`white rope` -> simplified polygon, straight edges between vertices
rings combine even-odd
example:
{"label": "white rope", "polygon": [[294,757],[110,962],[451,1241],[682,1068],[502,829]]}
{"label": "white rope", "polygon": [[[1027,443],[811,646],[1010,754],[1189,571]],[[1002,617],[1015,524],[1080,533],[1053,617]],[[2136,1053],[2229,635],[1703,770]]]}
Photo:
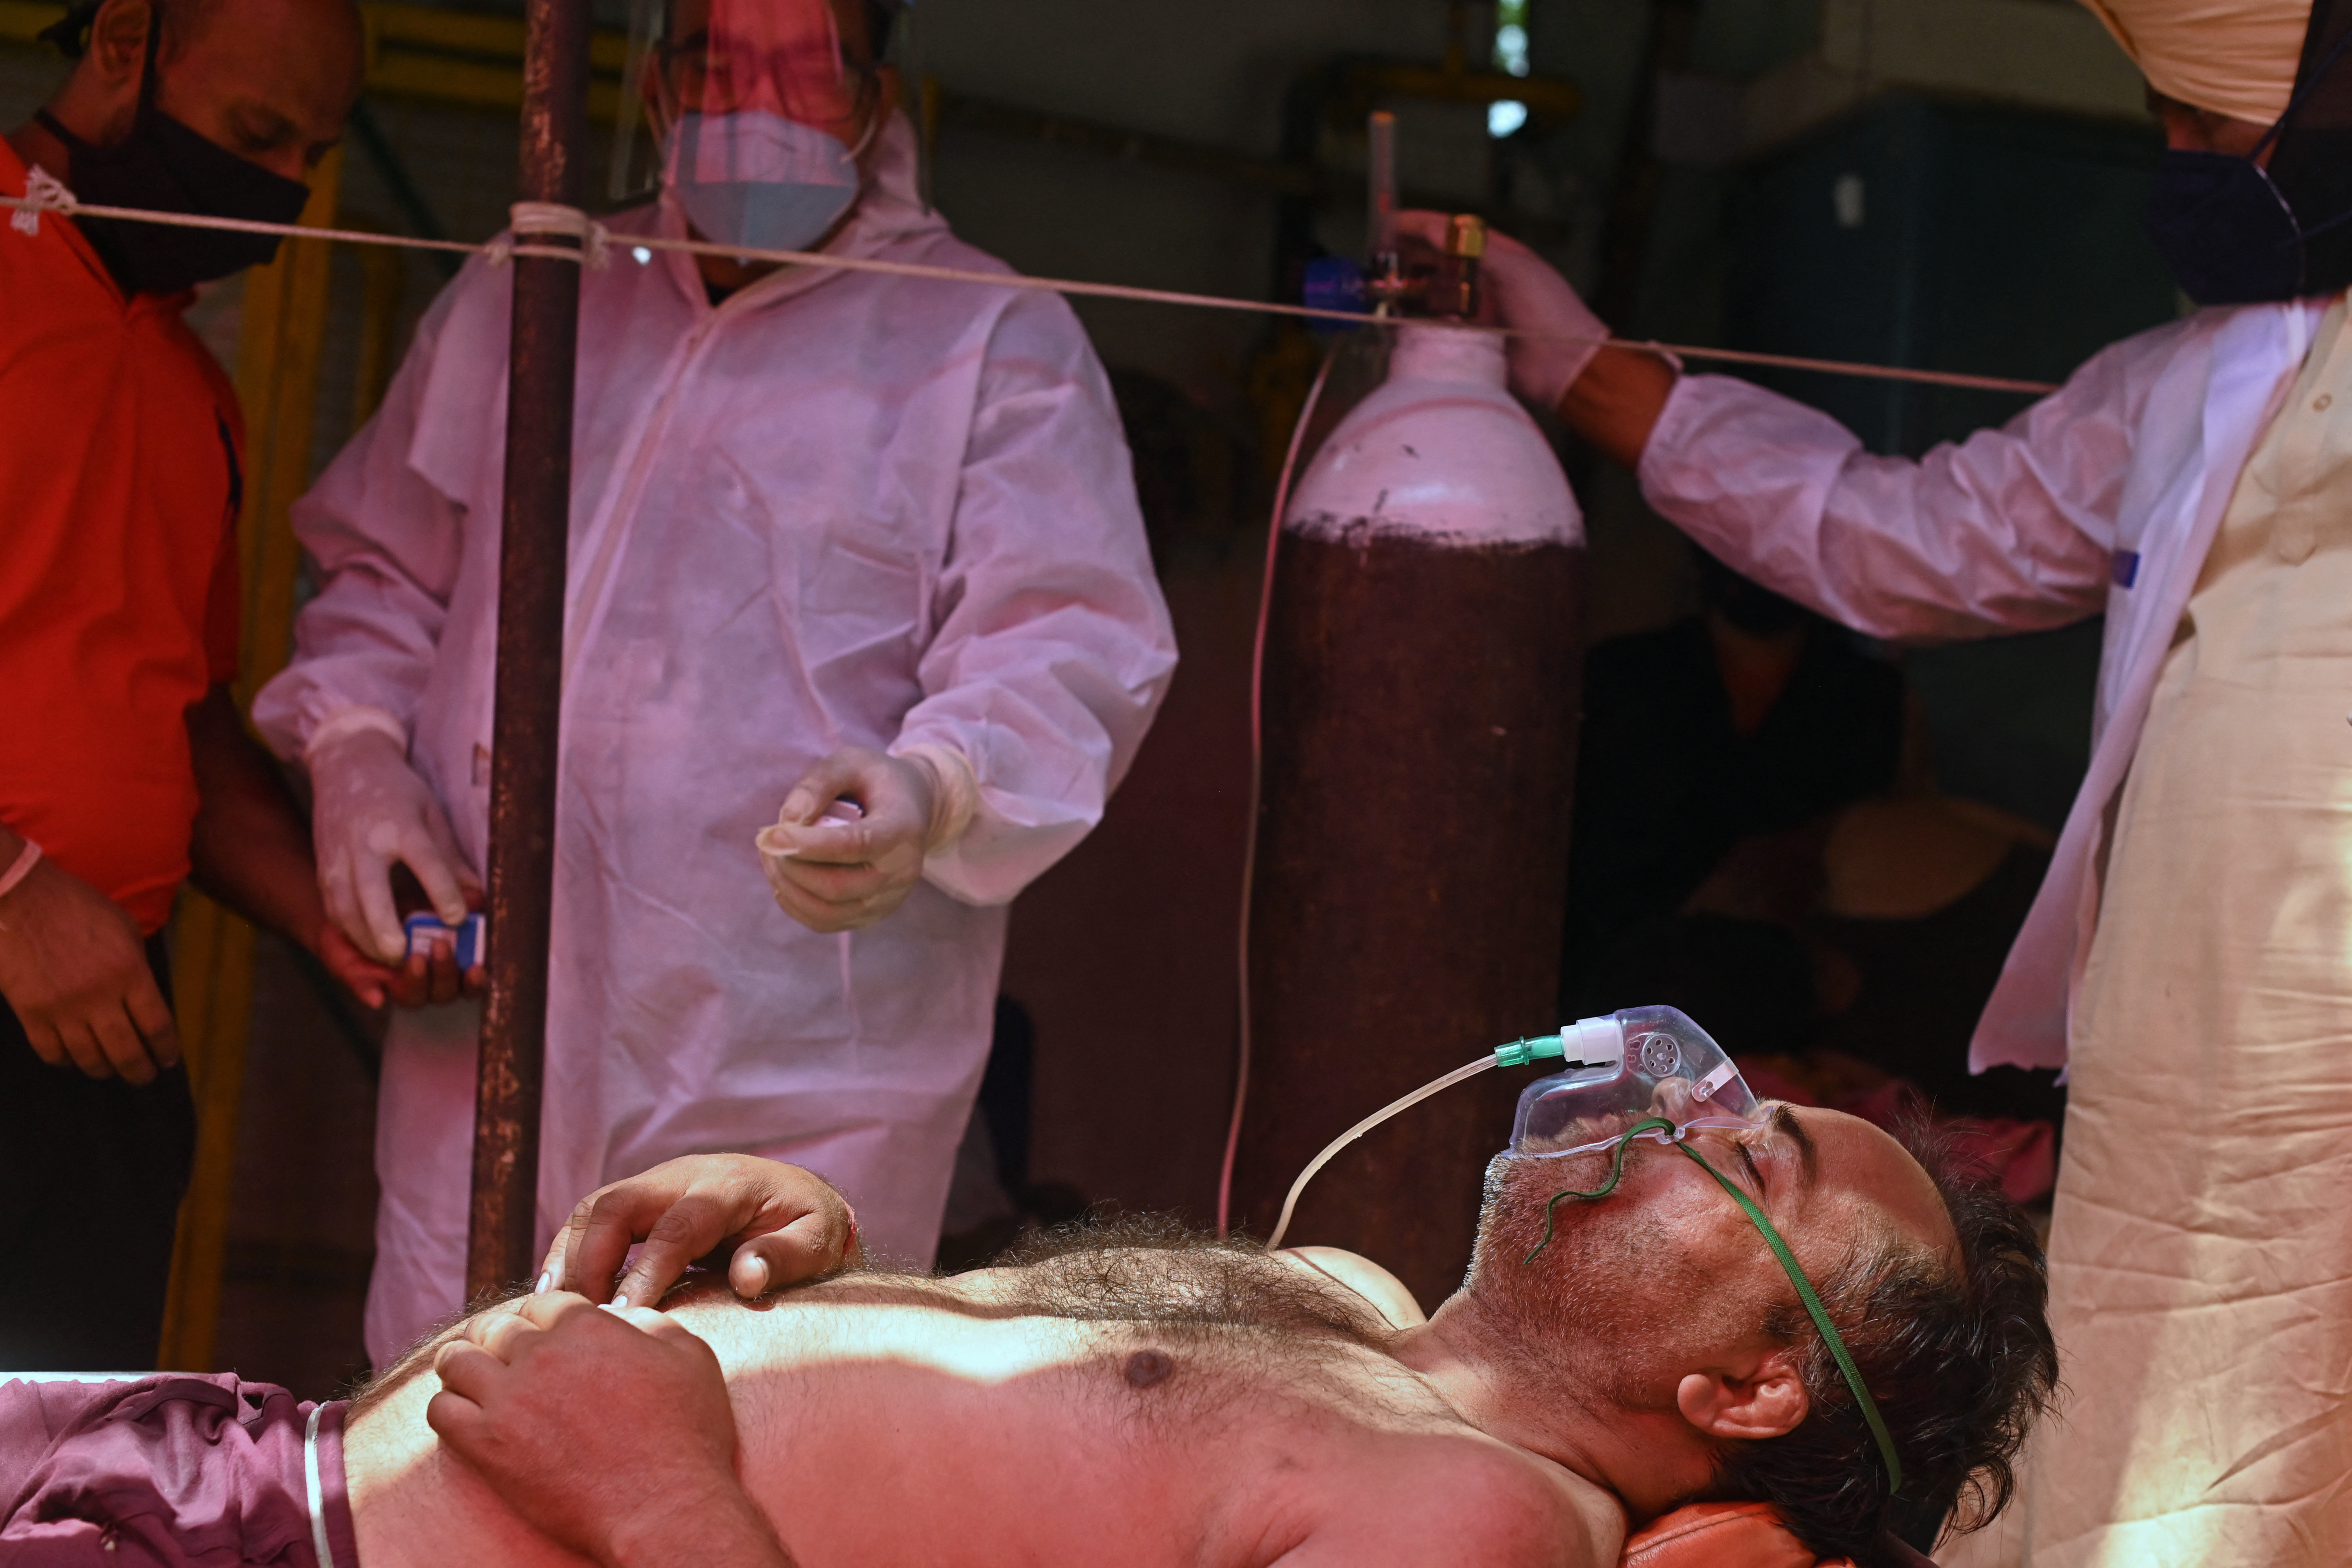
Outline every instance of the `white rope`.
{"label": "white rope", "polygon": [[[36,165],[27,172],[27,197],[47,205],[47,209],[69,213],[76,209],[78,204],[70,192],[45,170]],[[40,206],[20,206],[11,216],[11,228],[28,237],[38,237]]]}
{"label": "white rope", "polygon": [[[0,205],[15,209],[11,227],[35,235],[40,212],[406,248],[482,255],[494,266],[519,255],[574,261],[593,268],[604,265],[614,238],[634,248],[876,274],[1100,299],[1273,315],[1362,327],[1377,319],[1360,312],[1179,291],[968,269],[785,249],[750,248],[656,236],[614,235],[578,209],[556,204],[517,203],[510,211],[515,235],[556,234],[578,237],[583,247],[519,244],[507,236],[483,244],[82,203],[37,169],[22,197],[0,196]],[[1598,339],[1601,346],[1630,350],[1670,360],[1679,357],[2005,393],[2044,395],[2059,389],[2051,383],[1625,339]],[[1591,342],[1581,335],[1463,323],[1460,328],[1531,341]]]}

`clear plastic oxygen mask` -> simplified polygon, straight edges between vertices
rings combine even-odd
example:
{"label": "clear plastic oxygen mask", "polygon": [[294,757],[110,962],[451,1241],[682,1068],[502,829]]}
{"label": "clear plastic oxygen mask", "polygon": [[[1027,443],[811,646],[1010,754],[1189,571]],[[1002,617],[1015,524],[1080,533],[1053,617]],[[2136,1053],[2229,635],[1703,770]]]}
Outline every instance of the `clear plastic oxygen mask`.
{"label": "clear plastic oxygen mask", "polygon": [[1748,1129],[1761,1125],[1767,1115],[1721,1047],[1687,1016],[1673,1007],[1648,1005],[1579,1021],[1556,1033],[1511,1042],[1418,1089],[1359,1122],[1318,1153],[1291,1186],[1268,1246],[1280,1247],[1302,1189],[1330,1159],[1370,1129],[1444,1089],[1493,1068],[1558,1059],[1561,1069],[1528,1086],[1519,1099],[1509,1154],[1555,1159],[1609,1151],[1636,1124],[1649,1119],[1665,1123],[1639,1136],[1664,1145],[1705,1128]]}
{"label": "clear plastic oxygen mask", "polygon": [[1519,1098],[1509,1153],[1521,1157],[1561,1158],[1609,1150],[1639,1121],[1656,1119],[1673,1125],[1641,1135],[1660,1144],[1678,1141],[1693,1131],[1711,1128],[1746,1130],[1761,1126],[1768,1115],[1720,1046],[1687,1016],[1671,1006],[1625,1009],[1607,1017],[1582,1020],[1561,1031],[1563,1069],[1528,1086]]}

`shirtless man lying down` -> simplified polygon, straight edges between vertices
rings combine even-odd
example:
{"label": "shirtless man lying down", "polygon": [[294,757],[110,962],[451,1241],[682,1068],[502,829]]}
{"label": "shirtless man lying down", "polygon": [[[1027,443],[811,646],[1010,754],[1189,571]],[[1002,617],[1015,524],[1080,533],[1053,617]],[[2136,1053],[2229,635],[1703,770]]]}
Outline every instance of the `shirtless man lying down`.
{"label": "shirtless man lying down", "polygon": [[[1690,1136],[1769,1217],[1827,1305],[1900,1457],[1902,1493],[1788,1277],[1742,1211],[1694,1161],[1640,1143],[1606,1199],[1553,1204],[1556,1191],[1601,1185],[1608,1157],[1496,1162],[1467,1282],[1426,1321],[1397,1281],[1359,1258],[1113,1231],[944,1280],[860,1269],[846,1205],[808,1172],[731,1155],[674,1162],[583,1201],[536,1293],[478,1313],[396,1363],[345,1413],[241,1384],[244,1414],[194,1422],[298,1500],[243,1560],[405,1568],[457,1563],[750,1565],[1474,1563],[1611,1566],[1633,1522],[1699,1496],[1775,1500],[1815,1549],[1872,1561],[1894,1520],[1983,1521],[2007,1499],[2009,1458],[2049,1394],[2055,1368],[2032,1233],[2000,1197],[1934,1173],[1883,1132],[1835,1111],[1779,1108],[1760,1128]],[[47,1563],[173,1561],[159,1532],[102,1517],[104,1486],[44,1490],[46,1465],[0,1522],[0,1559],[25,1530],[55,1530]],[[739,1242],[729,1270],[665,1289],[691,1257]],[[653,1233],[618,1292],[666,1309],[603,1306],[631,1239]]]}

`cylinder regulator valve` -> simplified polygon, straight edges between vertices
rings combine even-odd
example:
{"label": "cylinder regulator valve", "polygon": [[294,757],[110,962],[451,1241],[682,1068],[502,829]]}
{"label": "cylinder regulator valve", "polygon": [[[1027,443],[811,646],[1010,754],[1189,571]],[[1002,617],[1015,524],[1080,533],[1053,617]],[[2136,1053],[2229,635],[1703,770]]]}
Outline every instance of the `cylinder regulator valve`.
{"label": "cylinder regulator valve", "polygon": [[1443,320],[1467,321],[1477,316],[1480,300],[1479,269],[1486,244],[1486,227],[1482,219],[1474,214],[1455,214],[1449,221],[1444,249],[1427,287],[1423,303],[1429,315]]}

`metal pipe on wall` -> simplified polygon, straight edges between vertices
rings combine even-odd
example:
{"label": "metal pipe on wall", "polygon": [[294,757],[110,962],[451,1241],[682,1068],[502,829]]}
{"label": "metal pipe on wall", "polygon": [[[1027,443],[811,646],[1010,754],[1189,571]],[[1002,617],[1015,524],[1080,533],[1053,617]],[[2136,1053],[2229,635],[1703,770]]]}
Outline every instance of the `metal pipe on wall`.
{"label": "metal pipe on wall", "polygon": [[[528,1276],[534,1263],[536,1192],[547,1008],[580,261],[518,254],[514,272],[487,889],[489,994],[481,1033],[467,1269],[469,1300]],[[524,201],[579,206],[584,189],[590,22],[587,0],[527,0],[520,191]],[[535,247],[578,246],[577,238],[538,233]]]}

